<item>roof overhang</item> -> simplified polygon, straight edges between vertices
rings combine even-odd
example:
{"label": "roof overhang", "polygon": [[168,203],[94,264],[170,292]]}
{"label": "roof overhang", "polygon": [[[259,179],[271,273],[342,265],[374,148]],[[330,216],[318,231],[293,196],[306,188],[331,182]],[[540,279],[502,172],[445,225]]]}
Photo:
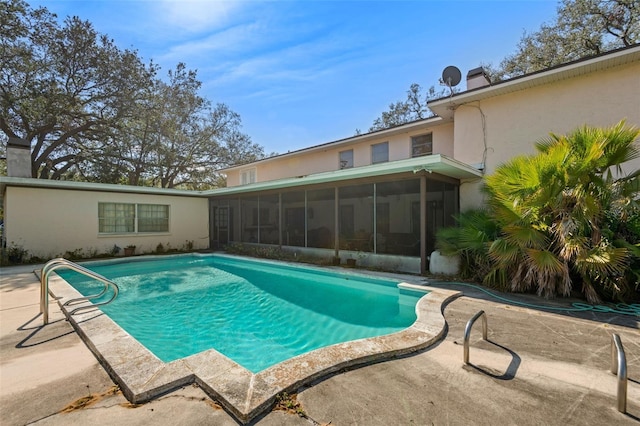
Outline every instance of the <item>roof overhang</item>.
{"label": "roof overhang", "polygon": [[53,180],[29,178],[5,177],[0,177],[0,193],[4,193],[6,187],[24,187],[46,189],[57,189],[87,191],[100,192],[110,192],[140,194],[146,194],[170,196],[204,197],[203,191],[182,190],[161,188],[97,183]]}
{"label": "roof overhang", "polygon": [[437,154],[403,160],[310,175],[239,186],[202,191],[169,189],[150,187],[67,181],[28,178],[0,177],[0,194],[4,194],[5,187],[18,187],[104,192],[173,196],[202,197],[246,193],[295,187],[330,183],[410,172],[417,173],[422,172],[439,174],[461,180],[474,180],[482,178],[482,172],[473,167],[443,155]]}
{"label": "roof overhang", "polygon": [[601,71],[635,62],[640,61],[640,43],[629,48],[625,48],[595,57],[580,60],[549,69],[515,78],[489,86],[479,88],[452,95],[452,96],[428,102],[428,107],[439,116],[445,119],[452,119],[455,109],[461,105],[493,97],[524,90],[531,88]]}
{"label": "roof overhang", "polygon": [[323,184],[335,183],[402,173],[435,173],[461,180],[474,180],[481,179],[483,175],[481,171],[471,166],[440,154],[426,156],[365,166],[284,179],[211,190],[204,192],[210,196],[222,196],[298,187]]}
{"label": "roof overhang", "polygon": [[249,163],[242,164],[218,170],[216,171],[225,174],[228,172],[246,168],[250,165],[253,166],[270,162],[274,160],[279,160],[286,157],[317,152],[369,141],[375,139],[390,137],[395,135],[415,132],[443,124],[450,121],[436,116],[425,119],[418,120],[408,123],[390,128],[359,135],[313,146],[266,158]]}

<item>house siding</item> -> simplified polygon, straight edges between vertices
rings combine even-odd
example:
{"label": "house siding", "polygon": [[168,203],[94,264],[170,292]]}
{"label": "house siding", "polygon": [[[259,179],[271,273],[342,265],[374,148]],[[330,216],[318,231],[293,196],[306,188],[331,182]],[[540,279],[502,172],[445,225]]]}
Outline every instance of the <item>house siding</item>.
{"label": "house siding", "polygon": [[[115,244],[122,248],[130,244],[136,245],[136,253],[154,252],[159,242],[166,248],[184,248],[188,240],[193,243],[193,249],[208,249],[208,200],[204,198],[106,192],[102,192],[7,186],[5,196],[5,227],[7,247],[19,246],[28,251],[29,255],[48,259],[63,255],[68,251],[82,250],[83,257],[92,252],[99,254],[109,253]],[[169,205],[169,233],[103,235],[98,234],[98,202],[161,204]]]}
{"label": "house siding", "polygon": [[[458,105],[454,115],[454,158],[468,164],[485,163],[485,172],[491,174],[500,165],[519,155],[536,153],[535,142],[548,137],[550,133],[566,134],[583,125],[594,127],[608,127],[625,118],[627,125],[640,127],[640,62],[629,65],[524,90],[506,95],[497,96],[468,104]],[[483,201],[479,188],[480,183],[470,183],[461,187],[461,210],[481,206]],[[640,168],[640,158],[623,166],[626,172]],[[483,157],[485,135],[486,139],[486,158]]]}
{"label": "house siding", "polygon": [[436,125],[425,126],[404,133],[385,137],[371,138],[365,141],[348,144],[328,145],[324,148],[292,155],[287,155],[232,170],[227,172],[227,187],[239,186],[241,171],[254,166],[257,171],[257,182],[264,182],[331,171],[339,170],[339,152],[352,149],[354,153],[354,167],[366,166],[371,164],[371,145],[384,142],[389,142],[389,161],[396,161],[411,158],[411,137],[431,132],[433,136],[433,153],[452,156],[454,152],[453,141],[453,123],[444,123]]}

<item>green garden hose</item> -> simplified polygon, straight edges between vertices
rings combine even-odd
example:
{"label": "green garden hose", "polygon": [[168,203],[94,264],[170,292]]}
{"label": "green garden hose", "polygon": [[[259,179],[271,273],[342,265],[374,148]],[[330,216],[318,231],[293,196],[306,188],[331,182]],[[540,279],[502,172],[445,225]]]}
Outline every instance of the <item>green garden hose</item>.
{"label": "green garden hose", "polygon": [[636,316],[640,318],[640,304],[612,304],[602,305],[604,304],[595,305],[579,302],[572,303],[570,307],[562,307],[542,305],[536,305],[509,299],[493,293],[480,286],[466,283],[451,283],[441,282],[435,283],[425,280],[426,283],[431,286],[444,286],[451,285],[471,287],[481,291],[496,299],[512,304],[528,307],[549,310],[571,312],[585,312],[590,311],[602,313],[611,313]]}

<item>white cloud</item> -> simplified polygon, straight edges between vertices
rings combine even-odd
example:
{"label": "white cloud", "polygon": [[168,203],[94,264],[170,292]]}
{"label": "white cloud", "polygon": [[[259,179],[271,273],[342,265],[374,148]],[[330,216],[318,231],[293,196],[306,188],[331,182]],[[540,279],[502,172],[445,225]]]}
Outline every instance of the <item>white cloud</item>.
{"label": "white cloud", "polygon": [[[173,42],[165,43],[164,51],[154,57],[155,62],[169,70],[176,62],[185,62],[189,68],[198,70],[198,78],[204,83],[202,88],[226,99],[268,99],[272,102],[284,103],[307,98],[320,93],[335,80],[357,64],[361,65],[372,62],[372,52],[386,47],[378,39],[373,44],[370,36],[351,26],[343,27],[313,17],[313,11],[293,9],[291,3],[273,3],[251,2],[243,9],[226,10],[218,20],[211,18],[199,33],[191,33],[166,30],[160,37],[173,38]],[[197,13],[197,8],[209,3],[199,2],[190,13]]]}
{"label": "white cloud", "polygon": [[164,0],[159,2],[155,3],[154,7],[156,14],[156,18],[165,25],[169,31],[176,30],[192,33],[196,33],[222,27],[232,18],[233,14],[239,11],[246,3],[238,1],[200,0]]}
{"label": "white cloud", "polygon": [[218,84],[229,83],[239,79],[254,79],[266,81],[281,80],[309,81],[320,75],[330,72],[336,67],[366,54],[361,42],[354,40],[346,41],[343,35],[334,35],[327,33],[300,36],[299,32],[276,34],[266,25],[255,23],[240,25],[211,35],[199,40],[194,40],[174,46],[164,55],[159,58],[160,62],[184,61],[188,64],[196,64],[197,69],[217,74],[214,78]]}
{"label": "white cloud", "polygon": [[208,56],[214,58],[248,50],[257,43],[260,43],[260,24],[256,23],[251,23],[247,24],[242,24],[199,38],[194,38],[188,41],[172,46],[159,60],[184,60],[189,57]]}

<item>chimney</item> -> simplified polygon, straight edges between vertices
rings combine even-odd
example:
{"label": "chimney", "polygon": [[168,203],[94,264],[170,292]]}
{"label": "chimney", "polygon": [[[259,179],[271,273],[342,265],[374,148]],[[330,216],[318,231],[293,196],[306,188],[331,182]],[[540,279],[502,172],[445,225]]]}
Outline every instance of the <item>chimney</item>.
{"label": "chimney", "polygon": [[467,74],[467,90],[470,90],[482,87],[489,86],[491,83],[489,77],[485,71],[482,67],[478,67],[469,71]]}
{"label": "chimney", "polygon": [[30,142],[24,139],[10,137],[7,143],[7,177],[18,177],[31,178],[31,151]]}

